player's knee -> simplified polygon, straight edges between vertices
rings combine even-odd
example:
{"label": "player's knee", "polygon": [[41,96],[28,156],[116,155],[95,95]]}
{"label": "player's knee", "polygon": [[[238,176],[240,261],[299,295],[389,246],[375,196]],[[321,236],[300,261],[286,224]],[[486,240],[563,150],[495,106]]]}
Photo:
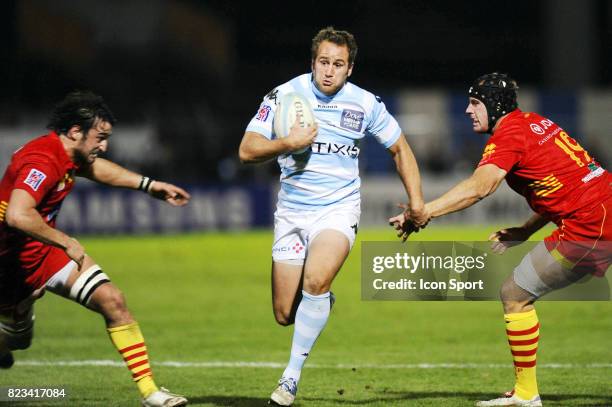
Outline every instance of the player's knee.
{"label": "player's knee", "polygon": [[275,314],[275,319],[278,324],[282,326],[288,326],[292,325],[293,322],[290,320],[289,316],[283,315]]}
{"label": "player's knee", "polygon": [[510,314],[523,312],[524,304],[520,303],[522,302],[507,300],[509,301],[502,301],[503,308],[505,314]]}
{"label": "player's knee", "polygon": [[104,316],[107,321],[114,324],[121,324],[131,322],[132,320],[129,310],[128,310],[125,298],[123,294],[119,289],[112,285],[108,284],[99,288],[99,292],[96,293],[92,302],[93,308]]}
{"label": "player's knee", "polygon": [[507,301],[511,301],[512,295],[512,293],[514,289],[514,283],[512,279],[506,279],[502,285],[499,293],[501,301],[504,303]]}
{"label": "player's knee", "polygon": [[516,284],[512,281],[507,280],[502,286],[500,290],[500,296],[505,314],[525,312],[531,308],[536,299],[531,296],[527,296],[523,290],[517,290]]}
{"label": "player's knee", "polygon": [[294,323],[294,314],[293,316],[290,309],[284,309],[279,307],[274,309],[274,316],[277,323],[282,326],[288,326]]}
{"label": "player's knee", "polygon": [[330,288],[330,283],[326,279],[319,277],[314,277],[305,277],[303,287],[305,291],[312,295],[319,295],[328,292]]}
{"label": "player's knee", "polygon": [[107,312],[112,313],[122,313],[127,311],[127,307],[125,297],[121,291],[114,287],[111,289],[107,289],[101,302],[102,302],[103,308],[107,310]]}
{"label": "player's knee", "polygon": [[502,303],[504,309],[504,313],[510,313],[518,308],[518,302],[513,294],[514,290],[515,292],[513,284],[511,284],[510,280],[506,280],[500,289],[500,299]]}

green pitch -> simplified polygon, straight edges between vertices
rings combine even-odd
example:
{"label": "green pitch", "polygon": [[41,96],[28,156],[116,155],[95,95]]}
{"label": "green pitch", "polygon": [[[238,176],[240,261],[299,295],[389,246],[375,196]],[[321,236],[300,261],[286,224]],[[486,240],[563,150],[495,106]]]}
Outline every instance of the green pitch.
{"label": "green pitch", "polygon": [[[293,328],[277,327],[272,316],[269,280],[271,232],[255,232],[156,237],[83,239],[86,248],[126,295],[130,307],[144,332],[157,382],[175,392],[185,394],[195,406],[264,406],[287,360]],[[498,302],[361,302],[360,294],[359,240],[333,287],[338,299],[327,327],[319,339],[304,372],[295,406],[471,406],[475,400],[491,398],[512,387],[513,381],[510,352],[507,348],[501,307]],[[0,386],[67,387],[71,397],[65,402],[22,402],[14,405],[137,406],[138,394],[106,334],[100,317],[50,293],[37,303],[36,335],[31,349],[16,353],[17,364],[10,370],[0,372]],[[542,325],[538,365],[540,391],[546,406],[612,406],[612,355],[610,348],[612,305],[608,302],[541,302],[537,307]],[[447,228],[430,227],[414,237],[429,240],[483,240],[496,228]],[[394,233],[390,230],[360,231],[360,240],[393,240]],[[60,364],[73,361],[84,365]]]}

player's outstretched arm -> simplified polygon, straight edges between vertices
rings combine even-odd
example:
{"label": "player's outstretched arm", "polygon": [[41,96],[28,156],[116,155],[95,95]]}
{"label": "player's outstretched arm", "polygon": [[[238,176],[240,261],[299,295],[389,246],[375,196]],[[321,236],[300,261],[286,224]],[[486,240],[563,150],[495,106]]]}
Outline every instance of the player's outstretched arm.
{"label": "player's outstretched arm", "polygon": [[295,121],[287,137],[271,140],[258,133],[247,131],[244,135],[239,148],[239,158],[242,163],[260,163],[277,157],[278,155],[290,153],[293,151],[300,150],[311,145],[314,141],[318,131],[318,126],[300,127],[299,122],[299,115]]}
{"label": "player's outstretched arm", "polygon": [[97,158],[92,164],[85,168],[80,169],[77,175],[85,177],[97,182],[116,187],[120,187],[134,189],[138,189],[142,176],[106,159],[101,158]]}
{"label": "player's outstretched arm", "polygon": [[486,164],[476,169],[471,177],[461,182],[436,200],[427,203],[426,207],[433,218],[438,217],[467,208],[473,205],[496,191],[504,178],[507,172],[492,164]]}
{"label": "player's outstretched arm", "polygon": [[[494,192],[505,177],[506,171],[492,164],[489,164],[478,167],[471,177],[461,182],[439,198],[426,204],[425,207],[425,212],[432,218],[438,217],[467,208]],[[389,219],[390,225],[394,227],[398,233],[398,237],[405,241],[411,233],[418,231],[418,228],[410,215],[410,211],[406,211],[398,215]]]}
{"label": "player's outstretched arm", "polygon": [[[396,169],[407,193],[409,200],[408,206],[403,206],[406,212],[406,218],[410,218],[412,222],[417,228],[425,226],[429,220],[430,216],[425,207],[422,190],[420,174],[415,157],[403,134],[401,134],[399,138],[388,150],[392,157],[396,165]],[[388,221],[392,222],[393,218]]]}
{"label": "player's outstretched arm", "polygon": [[88,168],[80,172],[79,175],[86,177],[97,182],[116,187],[120,187],[141,190],[146,192],[155,198],[163,200],[174,206],[182,206],[188,203],[190,196],[186,191],[179,187],[168,183],[153,180],[131,171],[117,164],[105,159],[97,158]]}
{"label": "player's outstretched arm", "polygon": [[84,247],[75,239],[58,230],[47,225],[36,209],[36,201],[26,190],[16,189],[12,191],[6,213],[6,221],[9,226],[22,232],[41,242],[63,249],[69,257],[77,263],[80,269],[85,255]]}
{"label": "player's outstretched arm", "polygon": [[507,248],[515,246],[529,239],[529,237],[549,223],[548,219],[538,214],[534,214],[523,226],[502,229],[493,233],[489,236],[489,240],[493,242],[492,247],[493,251],[499,254],[503,254]]}

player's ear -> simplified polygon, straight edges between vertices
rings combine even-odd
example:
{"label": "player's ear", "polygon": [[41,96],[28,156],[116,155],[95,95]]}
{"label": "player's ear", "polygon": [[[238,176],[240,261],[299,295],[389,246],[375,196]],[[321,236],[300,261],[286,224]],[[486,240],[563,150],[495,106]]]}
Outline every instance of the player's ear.
{"label": "player's ear", "polygon": [[65,135],[70,139],[76,141],[82,139],[84,135],[81,126],[77,125],[73,125],[68,131]]}
{"label": "player's ear", "polygon": [[354,65],[354,63],[349,66],[349,67],[347,76],[349,77],[351,76]]}

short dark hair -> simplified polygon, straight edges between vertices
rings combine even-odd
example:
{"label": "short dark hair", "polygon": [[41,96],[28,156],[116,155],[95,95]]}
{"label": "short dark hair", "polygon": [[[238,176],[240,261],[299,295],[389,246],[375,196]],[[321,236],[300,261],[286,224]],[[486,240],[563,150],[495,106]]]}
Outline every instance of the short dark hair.
{"label": "short dark hair", "polygon": [[47,124],[47,128],[61,134],[66,134],[72,126],[77,125],[81,127],[82,131],[86,134],[93,125],[97,118],[114,125],[116,120],[113,114],[102,97],[87,90],[77,90],[71,92],[60,102],[55,107]]}
{"label": "short dark hair", "polygon": [[349,59],[348,61],[349,65],[354,64],[358,49],[356,41],[353,35],[347,31],[337,30],[332,26],[328,26],[328,27],[321,29],[312,40],[311,54],[313,60],[316,58],[319,46],[324,41],[328,41],[340,46],[347,46],[349,53]]}

